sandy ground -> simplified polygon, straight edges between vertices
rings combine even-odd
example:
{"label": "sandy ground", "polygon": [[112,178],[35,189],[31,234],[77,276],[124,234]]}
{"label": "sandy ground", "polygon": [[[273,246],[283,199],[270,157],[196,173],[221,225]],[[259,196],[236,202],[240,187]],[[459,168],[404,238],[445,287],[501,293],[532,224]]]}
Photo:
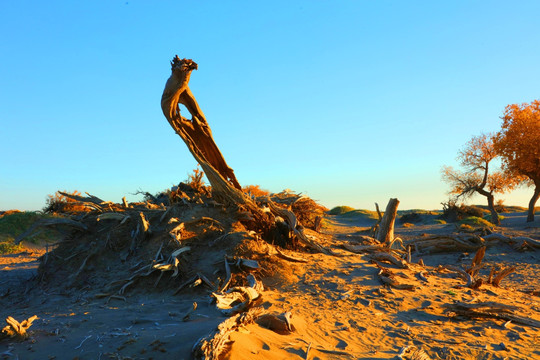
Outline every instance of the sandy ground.
{"label": "sandy ground", "polygon": [[[410,344],[421,348],[433,359],[540,359],[540,328],[493,319],[472,320],[446,311],[445,305],[458,301],[469,303],[490,301],[517,306],[516,314],[540,321],[540,251],[519,252],[506,245],[488,248],[484,262],[488,265],[504,264],[517,266],[517,271],[503,280],[500,288],[484,284],[478,291],[467,288],[455,274],[438,268],[441,264],[468,265],[474,255],[460,252],[421,256],[427,267],[413,265],[408,269],[390,268],[403,283],[414,285],[414,291],[385,288],[377,277],[379,269],[364,256],[341,249],[339,245],[353,240],[355,232],[371,224],[330,216],[329,225],[318,238],[343,256],[331,256],[320,254],[291,254],[309,260],[304,264],[292,264],[295,282],[279,283],[271,279],[265,279],[266,288],[261,305],[268,313],[279,314],[290,310],[295,331],[287,335],[281,335],[255,323],[245,326],[231,336],[232,346],[226,357],[230,359],[397,359],[401,348]],[[202,288],[190,289],[179,294],[133,291],[123,300],[96,299],[97,289],[58,291],[37,287],[35,279],[37,259],[45,250],[33,248],[22,253],[0,256],[0,318],[11,316],[20,321],[36,314],[39,318],[30,329],[30,339],[20,342],[5,339],[0,342],[0,359],[190,359],[193,344],[226,319],[212,304],[208,291]],[[540,221],[525,225],[523,214],[507,215],[497,232],[540,239]],[[419,225],[410,228],[396,227],[396,234],[405,241],[429,234],[451,233],[456,228],[452,225]],[[182,318],[193,306],[194,301],[198,306],[186,322]],[[417,275],[421,269],[429,281],[422,281]],[[412,262],[419,261],[419,256],[413,254]]]}

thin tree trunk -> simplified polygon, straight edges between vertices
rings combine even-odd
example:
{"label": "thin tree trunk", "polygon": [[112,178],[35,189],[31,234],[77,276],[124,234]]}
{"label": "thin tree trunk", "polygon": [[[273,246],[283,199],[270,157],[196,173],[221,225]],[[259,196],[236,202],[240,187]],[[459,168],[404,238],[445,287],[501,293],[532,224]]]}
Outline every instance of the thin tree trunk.
{"label": "thin tree trunk", "polygon": [[394,238],[394,225],[397,214],[397,209],[399,204],[399,200],[395,198],[391,198],[388,203],[380,224],[379,231],[377,239],[382,243],[386,245],[390,244]]}
{"label": "thin tree trunk", "polygon": [[491,222],[496,225],[500,225],[500,220],[497,212],[495,208],[494,201],[494,197],[492,194],[488,194],[487,197],[488,203],[488,207],[490,211],[491,215]]}
{"label": "thin tree trunk", "polygon": [[500,225],[500,222],[498,214],[495,208],[494,202],[494,198],[493,194],[483,189],[483,187],[478,187],[474,190],[482,195],[486,197],[488,201],[488,207],[490,211],[491,215],[491,222],[496,225]]}
{"label": "thin tree trunk", "polygon": [[537,201],[540,197],[540,186],[536,186],[535,189],[534,193],[529,203],[528,211],[527,222],[534,222],[535,205]]}

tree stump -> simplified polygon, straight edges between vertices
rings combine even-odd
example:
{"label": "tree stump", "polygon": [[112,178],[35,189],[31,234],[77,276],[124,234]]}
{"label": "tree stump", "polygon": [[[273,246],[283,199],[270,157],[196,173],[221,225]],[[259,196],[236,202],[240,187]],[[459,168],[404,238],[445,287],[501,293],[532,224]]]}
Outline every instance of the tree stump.
{"label": "tree stump", "polygon": [[395,221],[397,214],[397,209],[399,204],[399,200],[395,198],[391,198],[388,203],[385,211],[381,221],[380,222],[377,240],[382,243],[386,245],[390,244],[394,238],[394,227]]}

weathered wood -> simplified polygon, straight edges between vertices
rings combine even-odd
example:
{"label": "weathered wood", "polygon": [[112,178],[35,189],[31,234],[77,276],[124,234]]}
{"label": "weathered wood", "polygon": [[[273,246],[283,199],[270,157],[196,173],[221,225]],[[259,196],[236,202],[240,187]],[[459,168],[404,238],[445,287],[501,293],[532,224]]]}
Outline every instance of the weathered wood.
{"label": "weathered wood", "polygon": [[384,214],[381,220],[379,228],[377,237],[378,241],[384,244],[389,245],[394,239],[394,227],[395,221],[397,214],[397,209],[399,204],[399,200],[395,198],[391,198],[388,203]]}
{"label": "weathered wood", "polygon": [[263,314],[263,308],[252,308],[247,312],[233,316],[220,323],[214,331],[198,340],[194,345],[192,351],[195,359],[215,360],[219,360],[221,355],[227,350],[228,345],[230,342],[230,335],[240,327],[252,323]]}
{"label": "weathered wood", "polygon": [[406,261],[391,254],[386,252],[377,252],[369,255],[369,258],[379,261],[385,261],[390,263],[398,267],[398,268],[407,269],[408,267]]}
{"label": "weathered wood", "polygon": [[284,253],[278,248],[276,248],[276,249],[278,256],[286,260],[293,262],[308,263],[309,261],[305,259],[289,255],[288,255]]}
{"label": "weathered wood", "polygon": [[5,338],[17,338],[21,340],[27,339],[28,335],[27,330],[38,317],[35,315],[31,317],[19,323],[19,322],[9,315],[5,320],[8,325],[1,330],[0,334],[0,339]]}
{"label": "weathered wood", "polygon": [[470,303],[457,302],[457,303],[444,305],[446,308],[457,314],[473,318],[492,318],[505,320],[533,327],[540,328],[540,321],[532,319],[516,314],[518,308],[515,306],[492,302]]}

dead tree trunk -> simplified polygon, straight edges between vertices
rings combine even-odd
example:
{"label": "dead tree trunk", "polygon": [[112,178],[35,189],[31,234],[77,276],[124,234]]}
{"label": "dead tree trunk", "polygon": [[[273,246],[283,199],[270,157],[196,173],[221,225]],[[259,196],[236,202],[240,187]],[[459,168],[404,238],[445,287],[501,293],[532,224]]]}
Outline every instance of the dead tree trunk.
{"label": "dead tree trunk", "polygon": [[540,184],[536,186],[533,195],[529,203],[528,210],[527,218],[527,222],[534,222],[535,206],[536,203],[540,197]]}
{"label": "dead tree trunk", "polygon": [[378,241],[388,246],[394,239],[394,227],[395,221],[397,214],[397,210],[399,203],[399,199],[391,198],[388,203],[380,224],[379,228],[378,237],[377,236]]}
{"label": "dead tree trunk", "polygon": [[[253,227],[265,234],[270,234],[275,227],[274,215],[286,218],[291,231],[303,244],[322,252],[329,252],[304,235],[302,228],[298,226],[296,218],[292,212],[285,209],[279,209],[268,198],[268,204],[272,213],[263,211],[254,201],[243,193],[233,171],[227,164],[223,156],[214,141],[208,123],[188,85],[192,71],[198,68],[197,64],[189,59],[181,59],[177,56],[171,61],[172,73],[166,84],[162,95],[161,104],[162,110],[170,125],[183,140],[193,156],[203,169],[212,187],[212,195],[222,202],[231,205],[236,205],[250,213],[253,218]],[[192,116],[191,120],[182,117],[180,113],[179,104],[183,104],[188,110]]]}

